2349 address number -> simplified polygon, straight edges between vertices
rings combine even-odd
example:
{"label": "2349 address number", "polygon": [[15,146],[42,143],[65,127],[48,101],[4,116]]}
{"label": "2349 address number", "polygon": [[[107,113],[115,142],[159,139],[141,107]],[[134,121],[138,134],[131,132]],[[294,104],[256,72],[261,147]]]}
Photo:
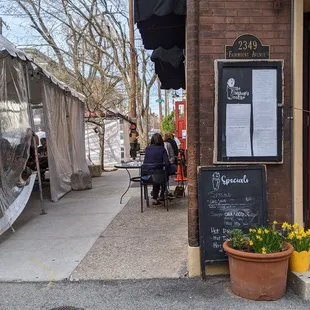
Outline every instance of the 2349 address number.
{"label": "2349 address number", "polygon": [[258,47],[258,42],[254,40],[255,41],[249,40],[251,41],[244,41],[246,40],[242,41],[241,40],[237,42],[238,44],[238,50],[256,50]]}

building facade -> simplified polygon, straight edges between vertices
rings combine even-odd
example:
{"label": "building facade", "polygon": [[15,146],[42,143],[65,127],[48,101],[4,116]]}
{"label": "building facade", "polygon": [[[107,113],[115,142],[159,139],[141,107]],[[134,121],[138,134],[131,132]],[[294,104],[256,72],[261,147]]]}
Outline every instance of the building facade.
{"label": "building facade", "polygon": [[[225,59],[225,46],[233,44],[236,38],[244,34],[250,34],[260,39],[263,44],[270,46],[270,60],[284,60],[283,133],[283,163],[266,164],[267,183],[268,220],[276,220],[280,223],[287,221],[293,221],[308,225],[308,170],[309,152],[308,145],[309,105],[308,84],[309,78],[308,45],[309,19],[307,13],[310,8],[310,1],[296,0],[255,0],[241,1],[229,0],[225,1],[187,0],[186,52],[187,123],[189,202],[188,216],[189,226],[189,276],[200,275],[199,212],[197,174],[197,166],[214,166],[214,133],[216,126],[214,117],[215,101],[215,83],[214,60]],[[215,272],[210,265],[206,272]],[[216,273],[221,271],[216,267]]]}

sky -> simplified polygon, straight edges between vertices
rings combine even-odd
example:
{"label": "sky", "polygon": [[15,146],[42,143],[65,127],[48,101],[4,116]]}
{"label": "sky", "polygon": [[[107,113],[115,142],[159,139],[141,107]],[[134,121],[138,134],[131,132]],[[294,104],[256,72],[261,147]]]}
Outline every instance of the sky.
{"label": "sky", "polygon": [[[29,46],[36,47],[42,52],[48,55],[48,48],[41,45],[44,42],[34,29],[31,28],[30,23],[27,18],[18,14],[3,14],[0,10],[0,16],[6,24],[3,28],[3,35],[14,44],[19,47]],[[150,101],[150,107],[152,112],[159,114],[158,105],[156,101],[158,99],[157,90],[157,83],[155,83],[153,88],[151,92]],[[170,106],[170,111],[172,110],[173,100],[171,96],[169,96]],[[181,90],[177,91],[180,100],[181,98]],[[164,91],[162,91],[162,96],[164,99]]]}

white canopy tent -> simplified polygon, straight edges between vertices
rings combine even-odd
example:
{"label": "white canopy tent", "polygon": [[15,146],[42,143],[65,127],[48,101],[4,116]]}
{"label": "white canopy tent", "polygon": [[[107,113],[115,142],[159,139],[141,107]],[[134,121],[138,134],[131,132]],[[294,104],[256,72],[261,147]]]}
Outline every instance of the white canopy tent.
{"label": "white canopy tent", "polygon": [[0,234],[1,232],[1,218],[4,218],[7,211],[27,185],[21,177],[29,155],[29,149],[31,141],[31,130],[33,122],[31,105],[42,104],[46,131],[50,177],[51,195],[51,200],[55,202],[71,190],[71,175],[78,172],[89,173],[85,155],[84,124],[84,97],[79,93],[58,80],[39,66],[34,63],[33,59],[23,52],[15,48],[13,44],[0,35],[0,142],[1,146],[0,159],[0,207],[1,211],[0,218]]}

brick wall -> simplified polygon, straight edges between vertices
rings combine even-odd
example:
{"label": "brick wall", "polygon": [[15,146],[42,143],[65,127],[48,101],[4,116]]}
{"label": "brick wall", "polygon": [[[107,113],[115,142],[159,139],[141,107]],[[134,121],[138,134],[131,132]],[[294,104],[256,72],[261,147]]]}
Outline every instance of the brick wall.
{"label": "brick wall", "polygon": [[[284,98],[286,106],[290,104],[290,60],[291,42],[290,31],[291,27],[290,18],[291,11],[290,0],[252,0],[240,1],[229,0],[225,1],[221,0],[215,1],[199,0],[199,31],[198,35],[199,43],[199,116],[200,120],[199,125],[200,165],[212,165],[213,157],[214,135],[214,59],[225,59],[224,45],[231,45],[236,37],[246,33],[250,33],[260,38],[264,45],[270,45],[271,59],[284,59],[285,75],[285,94]],[[285,108],[284,123],[284,133],[285,137],[284,150],[284,165],[267,165],[268,189],[269,220],[275,219],[279,222],[291,220],[291,205],[290,184],[291,180],[290,167],[290,160],[289,121],[287,117],[289,111]],[[276,9],[280,2],[280,8]]]}

